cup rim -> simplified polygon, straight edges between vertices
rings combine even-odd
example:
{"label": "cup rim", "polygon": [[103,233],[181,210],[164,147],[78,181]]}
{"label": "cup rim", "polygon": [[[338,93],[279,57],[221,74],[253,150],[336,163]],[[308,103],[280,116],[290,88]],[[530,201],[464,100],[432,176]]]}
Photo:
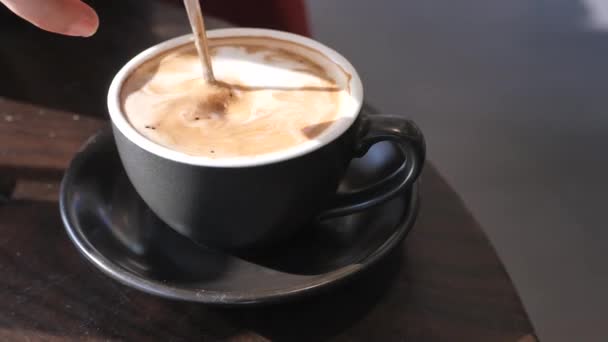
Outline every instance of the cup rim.
{"label": "cup rim", "polygon": [[231,168],[250,167],[276,163],[299,157],[317,150],[342,136],[352,125],[358,116],[363,104],[363,88],[361,80],[354,66],[344,57],[336,51],[321,43],[310,38],[291,33],[276,30],[252,28],[226,28],[207,31],[208,38],[217,38],[237,36],[243,36],[266,37],[291,41],[316,50],[343,69],[351,75],[349,86],[352,100],[347,104],[348,108],[340,110],[339,121],[333,124],[318,136],[301,144],[274,152],[256,155],[224,158],[211,158],[203,156],[194,156],[168,148],[149,139],[140,133],[131,125],[123,112],[120,98],[120,94],[123,83],[136,68],[146,61],[166,51],[193,41],[193,34],[188,34],[170,39],[153,46],[139,53],[123,66],[118,72],[113,79],[108,92],[107,102],[110,118],[114,126],[130,141],[141,148],[159,157],[181,163],[197,166]]}

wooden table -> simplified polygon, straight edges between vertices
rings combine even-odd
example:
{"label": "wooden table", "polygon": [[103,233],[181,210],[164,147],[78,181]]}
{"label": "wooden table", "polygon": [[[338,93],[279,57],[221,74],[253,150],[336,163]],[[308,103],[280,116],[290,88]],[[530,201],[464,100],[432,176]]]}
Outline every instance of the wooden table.
{"label": "wooden table", "polygon": [[60,221],[57,200],[58,186],[62,172],[83,141],[106,123],[102,120],[0,98],[0,178],[16,177],[18,181],[12,199],[0,206],[0,304],[0,340],[107,340],[226,340],[245,341],[298,339],[310,341],[331,338],[338,340],[407,341],[443,340],[450,341],[504,341],[533,340],[531,326],[508,276],[489,243],[461,201],[430,164],[422,176],[422,207],[416,226],[402,247],[357,281],[324,295],[296,303],[256,309],[212,309],[203,305],[165,300],[127,288],[99,273],[80,256],[69,240]]}
{"label": "wooden table", "polygon": [[[429,163],[422,178],[422,206],[418,221],[411,234],[398,250],[358,280],[327,294],[301,302],[264,308],[238,309],[217,309],[198,304],[170,301],[141,293],[119,284],[98,272],[81,257],[69,240],[60,221],[57,200],[58,185],[64,169],[83,141],[106,123],[104,99],[107,86],[114,72],[136,52],[156,42],[188,31],[187,23],[178,10],[163,7],[160,2],[133,0],[125,0],[118,10],[104,2],[96,2],[104,23],[98,35],[91,40],[76,40],[48,35],[3,15],[0,7],[0,68],[3,72],[0,84],[0,132],[0,341],[40,340],[63,341],[149,340],[170,341],[212,340],[253,341],[275,340],[454,341],[535,341],[531,325],[514,288],[501,263],[476,222],[458,196]],[[2,189],[7,196],[12,180],[18,181],[8,201],[2,201]]]}

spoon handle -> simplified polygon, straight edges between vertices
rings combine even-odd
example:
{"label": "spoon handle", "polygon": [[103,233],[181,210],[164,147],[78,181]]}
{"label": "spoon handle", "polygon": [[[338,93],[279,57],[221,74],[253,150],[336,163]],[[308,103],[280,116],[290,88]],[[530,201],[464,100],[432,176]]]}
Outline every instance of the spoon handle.
{"label": "spoon handle", "polygon": [[194,35],[195,43],[202,66],[203,76],[204,80],[211,83],[215,82],[215,79],[212,66],[210,53],[209,52],[205,26],[199,0],[184,0],[184,2],[189,19]]}

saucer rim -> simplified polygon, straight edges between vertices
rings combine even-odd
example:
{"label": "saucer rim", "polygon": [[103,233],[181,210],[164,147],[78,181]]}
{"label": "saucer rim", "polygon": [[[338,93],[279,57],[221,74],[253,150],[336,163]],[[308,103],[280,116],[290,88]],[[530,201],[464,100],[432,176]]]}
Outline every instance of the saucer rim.
{"label": "saucer rim", "polygon": [[268,304],[276,303],[294,299],[313,294],[335,286],[353,278],[374,265],[402,242],[414,226],[419,210],[420,198],[417,181],[410,188],[406,189],[398,196],[408,197],[408,204],[393,232],[380,246],[358,262],[349,264],[332,271],[313,276],[302,276],[304,282],[300,285],[270,290],[247,292],[226,292],[214,290],[209,291],[204,289],[191,289],[170,285],[166,282],[158,280],[152,280],[135,274],[109,259],[94,246],[83,231],[77,228],[76,219],[70,217],[68,207],[67,190],[73,183],[77,172],[90,157],[99,151],[92,150],[94,146],[106,143],[113,137],[109,128],[104,128],[87,140],[76,154],[66,170],[60,186],[59,207],[62,222],[70,239],[80,254],[94,266],[111,279],[115,280],[124,285],[146,293],[169,299],[201,303],[222,306],[234,306]]}

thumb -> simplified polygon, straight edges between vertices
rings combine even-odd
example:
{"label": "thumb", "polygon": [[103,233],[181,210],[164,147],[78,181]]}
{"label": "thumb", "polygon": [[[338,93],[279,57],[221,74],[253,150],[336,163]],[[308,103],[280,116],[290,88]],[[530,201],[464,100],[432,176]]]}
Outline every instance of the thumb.
{"label": "thumb", "polygon": [[66,35],[88,37],[94,34],[97,30],[99,23],[99,19],[95,11],[89,6],[79,0],[0,0],[0,2],[5,4],[11,11],[38,27],[48,31]]}

